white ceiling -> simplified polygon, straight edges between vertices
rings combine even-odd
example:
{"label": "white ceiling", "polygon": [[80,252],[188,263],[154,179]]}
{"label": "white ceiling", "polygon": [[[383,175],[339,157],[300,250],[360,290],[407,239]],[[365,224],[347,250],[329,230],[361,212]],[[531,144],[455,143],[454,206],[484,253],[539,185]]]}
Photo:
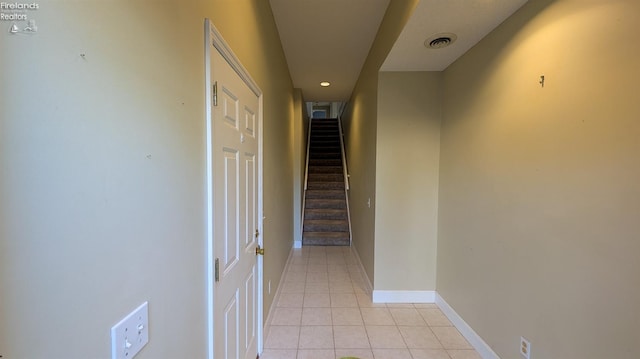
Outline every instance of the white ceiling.
{"label": "white ceiling", "polygon": [[[390,0],[270,0],[272,9],[295,88],[301,88],[307,101],[348,101]],[[524,4],[528,0],[421,0],[380,70],[387,71],[438,71],[443,70]],[[423,44],[428,37],[441,32],[455,33],[458,39],[449,47],[437,50],[427,49]],[[319,87],[321,81],[331,81],[331,86],[327,88]]]}
{"label": "white ceiling", "polygon": [[[389,0],[270,0],[272,9],[293,82],[294,87],[301,88],[307,101],[346,101],[350,96],[363,64],[367,56],[387,7]],[[331,86],[326,88],[319,87],[321,81],[329,81]]]}
{"label": "white ceiling", "polygon": [[[386,59],[381,68],[382,71],[442,71],[476,44],[524,4],[528,0],[421,0]],[[439,49],[431,49],[424,46],[424,41],[439,33],[453,33],[457,35],[457,40],[447,47]]]}

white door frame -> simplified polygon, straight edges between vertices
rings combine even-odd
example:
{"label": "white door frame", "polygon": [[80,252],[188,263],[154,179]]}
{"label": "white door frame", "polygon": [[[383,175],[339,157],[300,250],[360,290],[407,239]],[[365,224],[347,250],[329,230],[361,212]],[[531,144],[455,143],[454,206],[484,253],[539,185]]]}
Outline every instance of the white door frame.
{"label": "white door frame", "polygon": [[[214,359],[214,290],[215,286],[214,269],[214,260],[213,223],[212,219],[213,207],[212,195],[213,191],[212,145],[213,87],[211,80],[211,45],[217,50],[258,98],[259,103],[258,116],[258,157],[259,161],[258,168],[258,211],[257,216],[259,235],[257,239],[257,244],[263,247],[263,105],[263,94],[259,87],[246,70],[210,20],[205,18],[205,67],[206,141],[206,183],[207,205],[207,324],[208,359]],[[260,354],[263,349],[263,260],[262,256],[257,256],[257,313],[256,317],[257,339],[257,350]]]}

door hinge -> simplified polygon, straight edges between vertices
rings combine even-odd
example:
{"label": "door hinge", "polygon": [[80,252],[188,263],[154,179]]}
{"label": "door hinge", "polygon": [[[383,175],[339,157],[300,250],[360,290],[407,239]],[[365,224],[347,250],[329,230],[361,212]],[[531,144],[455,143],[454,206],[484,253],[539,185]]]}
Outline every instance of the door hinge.
{"label": "door hinge", "polygon": [[212,89],[213,95],[212,93],[213,106],[217,106],[218,105],[218,101],[217,90],[218,92],[217,85],[217,81],[215,81],[213,85],[213,91]]}
{"label": "door hinge", "polygon": [[215,270],[215,282],[219,282],[219,260],[217,257],[215,260],[215,266],[214,264]]}

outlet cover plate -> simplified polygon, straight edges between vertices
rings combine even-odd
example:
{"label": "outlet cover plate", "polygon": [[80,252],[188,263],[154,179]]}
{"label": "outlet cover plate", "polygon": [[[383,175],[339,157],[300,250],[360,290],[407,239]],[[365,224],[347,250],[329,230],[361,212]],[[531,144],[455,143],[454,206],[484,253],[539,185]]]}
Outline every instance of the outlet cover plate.
{"label": "outlet cover plate", "polygon": [[529,359],[530,359],[531,349],[531,344],[528,340],[521,336],[520,341],[520,353],[524,358]]}
{"label": "outlet cover plate", "polygon": [[112,359],[129,359],[134,357],[147,343],[149,339],[148,318],[148,301],[144,303],[111,328],[112,354]]}

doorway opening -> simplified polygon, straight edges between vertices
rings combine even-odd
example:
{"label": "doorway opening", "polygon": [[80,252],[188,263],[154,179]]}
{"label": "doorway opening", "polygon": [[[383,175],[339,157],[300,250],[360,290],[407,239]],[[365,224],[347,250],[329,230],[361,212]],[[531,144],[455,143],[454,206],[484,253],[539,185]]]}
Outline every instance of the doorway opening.
{"label": "doorway opening", "polygon": [[344,102],[317,101],[315,102],[307,102],[307,113],[311,114],[311,118],[318,119],[335,119],[341,116],[343,110],[345,106]]}

